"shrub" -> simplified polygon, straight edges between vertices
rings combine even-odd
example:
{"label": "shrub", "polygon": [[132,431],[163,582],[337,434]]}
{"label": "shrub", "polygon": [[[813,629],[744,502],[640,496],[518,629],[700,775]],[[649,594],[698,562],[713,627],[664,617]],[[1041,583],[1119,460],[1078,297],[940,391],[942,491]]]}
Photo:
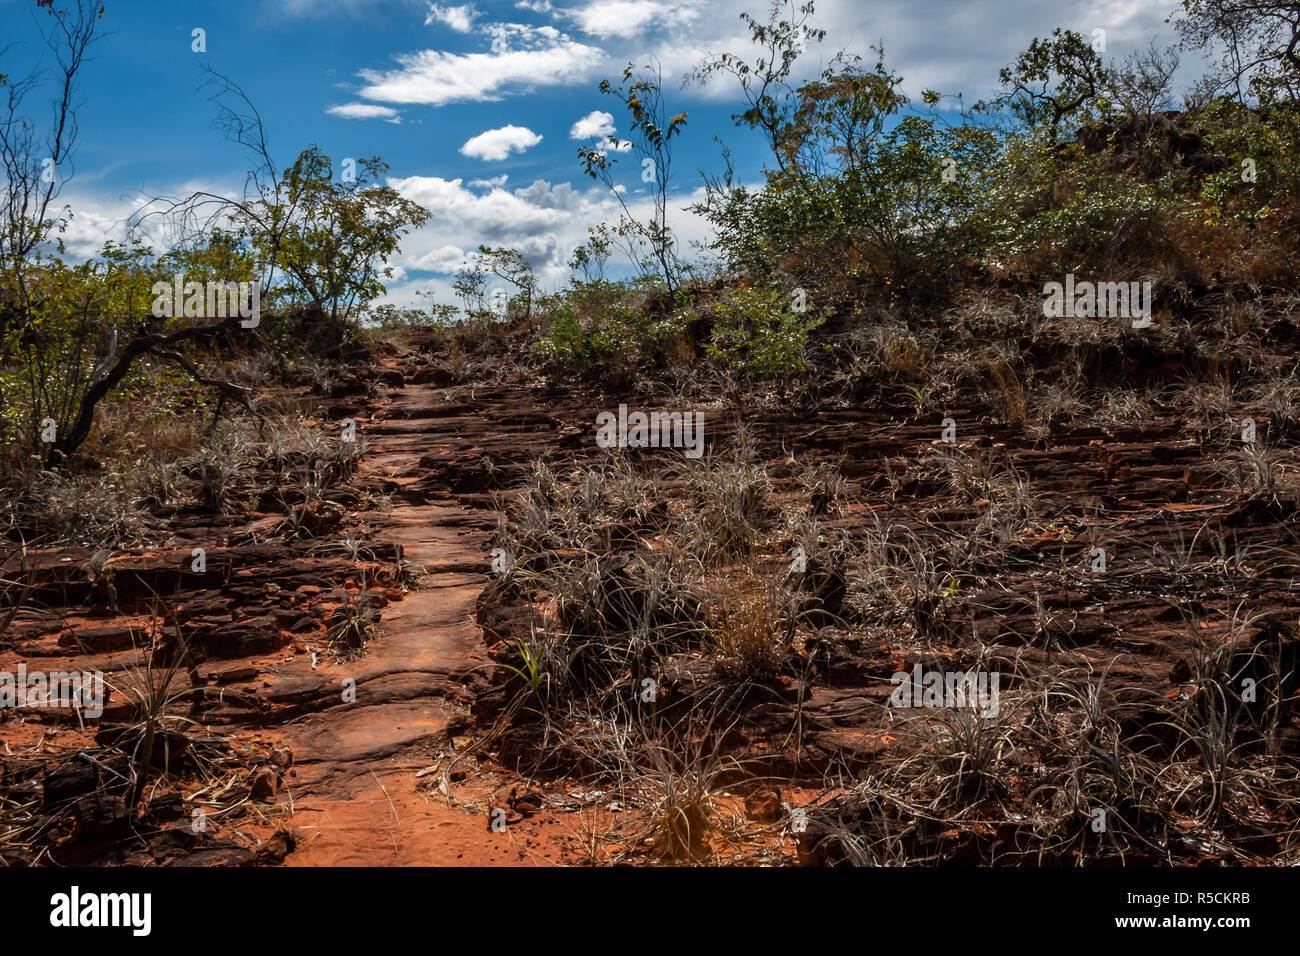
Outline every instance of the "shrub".
{"label": "shrub", "polygon": [[563,302],[551,306],[547,322],[547,332],[534,349],[535,357],[575,368],[601,362],[613,368],[633,368],[660,362],[670,341],[682,333],[684,313],[653,312],[653,305],[638,294],[635,285],[599,280],[575,281]]}
{"label": "shrub", "polygon": [[779,378],[783,382],[806,370],[804,355],[810,334],[826,320],[813,310],[798,312],[793,308],[790,298],[778,289],[742,286],[730,290],[714,307],[716,316],[711,342],[707,347],[707,352],[752,378]]}

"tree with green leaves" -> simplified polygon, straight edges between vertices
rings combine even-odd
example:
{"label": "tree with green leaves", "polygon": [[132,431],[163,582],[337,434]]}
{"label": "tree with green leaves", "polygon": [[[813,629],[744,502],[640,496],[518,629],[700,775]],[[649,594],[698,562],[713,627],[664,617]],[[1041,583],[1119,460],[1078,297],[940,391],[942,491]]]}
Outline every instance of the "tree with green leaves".
{"label": "tree with green leaves", "polygon": [[452,282],[452,289],[464,304],[464,311],[467,317],[471,319],[482,317],[486,313],[485,302],[487,291],[487,275],[477,260],[471,258],[455,275]]}
{"label": "tree with green leaves", "polygon": [[606,264],[612,251],[612,242],[608,225],[602,222],[598,226],[587,226],[588,238],[574,249],[568,264],[569,268],[575,275],[580,273],[586,283],[603,281],[605,274]]}
{"label": "tree with green leaves", "polygon": [[381,181],[389,167],[378,157],[359,159],[346,177],[336,176],[331,160],[314,145],[303,151],[282,176],[282,190],[271,196],[262,196],[235,209],[233,220],[245,228],[258,259],[278,267],[284,279],[272,289],[277,295],[271,300],[291,306],[311,305],[322,310],[332,324],[345,321],[385,292],[382,280],[393,275],[386,263],[397,250],[402,236],[427,222],[431,213]]}
{"label": "tree with green leaves", "polygon": [[312,314],[313,327],[296,330],[326,347],[337,347],[361,309],[385,292],[382,280],[392,275],[386,261],[397,251],[402,236],[428,222],[430,212],[381,182],[389,167],[379,158],[346,159],[336,171],[332,160],[313,145],[302,151],[292,165],[282,171],[272,157],[260,115],[243,90],[231,79],[208,68],[206,84],[215,91],[212,98],[218,109],[216,124],[230,140],[248,149],[255,160],[242,196],[229,196],[198,190],[178,199],[155,199],[131,218],[135,227],[154,217],[162,218],[179,235],[178,248],[206,246],[216,231],[232,231],[253,257],[265,301],[273,309]]}
{"label": "tree with green leaves", "polygon": [[531,321],[533,296],[536,289],[536,279],[533,269],[524,256],[516,250],[505,247],[490,247],[481,244],[473,259],[473,268],[485,277],[491,275],[506,282],[516,290],[516,297],[523,297],[526,317]]}
{"label": "tree with green leaves", "polygon": [[956,266],[979,252],[988,231],[980,183],[997,153],[998,139],[989,127],[971,122],[952,124],[937,110],[939,94],[926,91],[923,110],[913,109],[901,88],[902,78],[886,67],[880,50],[871,67],[856,57],[838,54],[817,78],[799,85],[768,109],[770,116],[780,115],[780,136],[774,141],[777,166],[766,170],[764,187],[756,192],[724,182],[706,182],[705,201],[694,207],[715,226],[715,247],[726,253],[728,265],[755,273],[794,272],[815,283],[853,284],[865,279],[895,298],[902,292],[919,292],[947,282]]}
{"label": "tree with green leaves", "polygon": [[[155,314],[150,304],[152,283],[184,273],[185,281],[259,281],[263,302],[288,310],[309,306],[314,319],[343,326],[359,308],[384,293],[385,264],[407,230],[426,222],[429,212],[376,181],[387,169],[378,158],[359,162],[359,175],[334,182],[330,159],[311,146],[282,174],[271,163],[257,113],[238,91],[249,112],[224,111],[221,115],[240,141],[257,146],[261,162],[250,176],[250,189],[240,198],[198,191],[181,200],[155,202],[132,221],[136,227],[150,215],[168,216],[181,238],[169,252],[158,257],[141,245],[108,245],[97,259],[75,267],[56,259],[40,260],[33,249],[14,263],[22,272],[23,323],[8,327],[1,340],[5,370],[19,363],[29,436],[49,468],[71,459],[90,434],[99,404],[122,388],[139,360],[148,355],[178,368],[206,389],[251,408],[246,388],[208,376],[193,359],[192,347],[251,333],[240,315],[185,317]],[[5,294],[14,302],[15,277],[4,275]],[[5,251],[16,255],[22,246],[10,244]],[[223,77],[225,92],[239,89]],[[5,380],[6,397],[13,384]]]}
{"label": "tree with green leaves", "polygon": [[827,32],[810,24],[814,11],[814,3],[810,0],[798,6],[791,0],[782,0],[772,6],[766,23],[745,11],[739,17],[749,30],[751,42],[760,51],[751,62],[734,53],[726,52],[706,57],[687,78],[703,86],[715,75],[729,75],[735,80],[748,107],[744,110],[731,116],[736,125],[762,132],[780,169],[784,170],[789,159],[797,124],[792,116],[796,99],[790,79],[794,65],[809,43],[822,42]]}
{"label": "tree with green leaves", "polygon": [[[630,119],[629,141],[634,154],[640,157],[641,180],[648,184],[653,207],[651,218],[647,221],[634,216],[625,197],[625,190],[615,180],[613,171],[619,160],[609,155],[623,147],[623,141],[615,134],[609,134],[606,143],[581,147],[578,152],[585,173],[593,179],[603,182],[620,204],[624,214],[620,229],[649,246],[649,260],[656,266],[670,296],[676,295],[680,267],[675,238],[667,220],[669,197],[672,184],[672,143],[688,123],[686,112],[670,115],[662,90],[662,70],[656,62],[638,71],[631,63],[624,69],[619,86],[615,87],[606,79],[599,84],[600,93],[616,97],[624,106]],[[634,260],[634,265],[644,268],[643,262]]]}
{"label": "tree with green leaves", "polygon": [[1027,127],[1047,129],[1053,144],[1060,142],[1062,125],[1069,121],[1079,121],[1106,91],[1110,74],[1107,65],[1091,44],[1075,31],[1056,28],[1049,39],[1035,38],[1014,63],[1000,71],[999,78],[1005,91],[990,103],[980,105],[984,110],[1007,109]]}

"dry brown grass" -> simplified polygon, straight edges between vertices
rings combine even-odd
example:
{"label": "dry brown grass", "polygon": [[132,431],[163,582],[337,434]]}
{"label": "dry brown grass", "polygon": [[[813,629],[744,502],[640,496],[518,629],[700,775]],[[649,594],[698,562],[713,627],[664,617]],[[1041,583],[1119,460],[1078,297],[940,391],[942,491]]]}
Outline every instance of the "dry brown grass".
{"label": "dry brown grass", "polygon": [[715,665],[720,673],[730,678],[741,679],[768,675],[776,671],[793,644],[796,621],[785,590],[779,583],[750,568],[746,572],[724,576],[710,587],[705,614],[708,630],[715,651]]}

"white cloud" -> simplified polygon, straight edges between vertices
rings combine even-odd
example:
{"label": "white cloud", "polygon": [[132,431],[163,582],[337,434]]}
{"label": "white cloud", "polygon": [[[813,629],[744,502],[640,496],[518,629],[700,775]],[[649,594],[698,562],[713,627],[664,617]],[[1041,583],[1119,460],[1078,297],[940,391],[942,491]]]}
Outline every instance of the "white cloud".
{"label": "white cloud", "polygon": [[602,154],[610,152],[625,152],[632,149],[632,143],[624,140],[611,142],[610,137],[615,135],[616,131],[612,115],[607,112],[596,110],[572,124],[569,135],[571,139],[587,141],[596,140],[595,149]]}
{"label": "white cloud", "polygon": [[593,0],[563,13],[584,32],[602,38],[616,37],[625,38],[637,36],[652,29],[669,29],[685,25],[696,18],[697,12],[691,4],[666,3],[655,0]]}
{"label": "white cloud", "polygon": [[[82,188],[94,182],[93,175],[76,179],[74,186],[59,195],[58,206],[66,204],[72,209],[72,216],[62,237],[65,251],[63,257],[67,261],[84,261],[98,256],[106,239],[124,242],[133,238],[158,251],[169,248],[178,238],[177,223],[157,213],[168,205],[165,199],[153,200],[149,197],[181,197],[200,192],[224,196],[238,196],[243,186],[243,176],[220,179],[199,179],[142,188],[126,196],[115,190],[111,196],[98,187]],[[223,220],[223,228],[233,225]]]}
{"label": "white cloud", "polygon": [[470,180],[469,186],[479,188],[484,188],[488,189],[504,187],[508,179],[508,174],[503,173],[495,177]]}
{"label": "white cloud", "polygon": [[[484,194],[475,193],[464,187],[462,179],[447,180],[440,177],[413,176],[404,178],[390,178],[389,183],[402,195],[419,203],[429,210],[434,218],[458,225],[472,234],[496,241],[508,235],[532,235],[552,228],[563,219],[565,210],[547,182],[513,192],[497,187]],[[566,184],[555,187],[561,199],[573,189]],[[539,199],[548,200],[552,205],[540,205]]]}
{"label": "white cloud", "polygon": [[[620,211],[616,202],[603,188],[576,189],[567,182],[553,183],[540,179],[512,191],[497,186],[484,193],[474,192],[459,178],[450,180],[434,176],[389,177],[388,184],[405,197],[423,205],[433,216],[428,225],[408,236],[403,245],[402,261],[408,268],[429,270],[434,263],[445,265],[455,257],[452,250],[472,248],[481,243],[510,246],[542,260],[533,263],[536,268],[552,268],[554,280],[562,280],[569,251],[586,237],[586,227],[595,223],[616,221]],[[682,210],[689,198],[685,196],[673,202],[669,220],[678,226],[682,240],[704,236],[704,228],[693,224],[695,218]],[[652,214],[648,197],[631,197],[630,204],[635,216],[647,218]]]}
{"label": "white cloud", "polygon": [[552,12],[554,8],[549,0],[518,0],[515,5],[517,9],[521,9],[540,14],[548,14]]}
{"label": "white cloud", "polygon": [[[1046,37],[1056,26],[1074,29],[1090,39],[1093,29],[1106,29],[1107,55],[1120,59],[1155,35],[1161,45],[1177,39],[1164,19],[1177,4],[1174,0],[939,0],[876,0],[868,5],[859,0],[819,0],[811,24],[827,29],[826,41],[810,46],[794,66],[794,83],[815,78],[839,49],[862,56],[868,65],[875,62],[870,46],[884,41],[886,67],[903,75],[905,93],[915,98],[927,87],[946,93],[964,92],[967,105],[997,91],[997,71],[1012,61],[1035,36]],[[670,21],[648,21],[638,44],[606,42],[612,60],[644,63],[646,53],[662,62],[664,88],[708,55],[729,51],[751,62],[759,53],[737,16],[747,10],[765,22],[765,5],[748,0],[712,0],[706,16],[682,27]],[[733,78],[720,75],[702,89],[695,87],[675,93],[685,99],[734,100],[738,90]],[[580,25],[584,16],[598,26],[603,0],[593,0],[577,8],[573,17]],[[666,4],[672,0],[644,0]]]}
{"label": "white cloud", "polygon": [[[1122,57],[1158,33],[1167,42],[1173,39],[1172,28],[1163,20],[1178,3],[1167,0],[1008,0],[971,3],[967,0],[931,0],[922,16],[913,0],[879,0],[867,10],[856,0],[829,0],[816,6],[817,23],[829,30],[821,49],[822,56],[842,46],[868,57],[867,47],[884,39],[887,66],[903,75],[905,92],[916,98],[925,87],[948,93],[963,92],[967,104],[998,91],[997,71],[1012,61],[1036,37],[1047,37],[1055,27],[1074,29],[1090,40],[1093,28],[1107,30],[1107,56]],[[814,53],[798,66],[807,75],[818,59]]]}
{"label": "white cloud", "polygon": [[557,236],[553,233],[547,233],[536,236],[529,237],[519,242],[515,247],[529,262],[549,263],[555,259],[559,246]]}
{"label": "white cloud", "polygon": [[[107,238],[122,242],[128,239],[127,219],[140,211],[144,203],[138,200],[111,200],[95,194],[60,195],[59,203],[71,206],[73,214],[61,236],[64,244],[65,258],[70,261],[84,261],[98,256]],[[150,222],[140,237],[148,244],[157,247],[161,244],[162,223]]]}
{"label": "white cloud", "polygon": [[616,133],[612,113],[596,110],[583,117],[572,125],[569,135],[571,139],[580,140],[588,140],[594,138],[604,138]]}
{"label": "white cloud", "polygon": [[[509,191],[495,181],[448,179],[430,175],[388,179],[389,186],[429,209],[433,216],[426,225],[406,236],[394,263],[408,270],[404,281],[389,283],[385,301],[395,305],[428,308],[427,293],[444,304],[459,304],[449,278],[462,265],[464,255],[481,244],[517,249],[531,262],[543,290],[560,289],[569,279],[568,261],[574,249],[588,238],[587,227],[602,222],[617,223],[621,211],[617,200],[601,187],[539,180]],[[703,190],[697,189],[694,195],[677,194],[670,201],[669,221],[686,255],[708,236],[708,223],[685,207],[701,198]],[[652,200],[641,192],[624,195],[633,216],[644,221],[653,214]],[[625,274],[630,266],[620,252],[610,264],[611,274]]]}
{"label": "white cloud", "polygon": [[416,103],[436,106],[459,101],[488,101],[501,99],[504,89],[569,84],[588,80],[602,65],[606,57],[603,50],[577,42],[549,26],[531,27],[518,24],[492,24],[485,29],[492,39],[490,52],[461,54],[431,50],[397,56],[399,68],[387,71],[363,70],[359,73],[365,84],[360,93],[366,99],[392,103]]}
{"label": "white cloud", "polygon": [[392,108],[376,104],[360,103],[348,103],[328,107],[326,113],[348,119],[369,119],[374,118],[383,119],[388,122],[400,124],[401,120],[400,114]]}
{"label": "white cloud", "polygon": [[576,207],[579,195],[569,183],[560,183],[553,186],[547,181],[539,179],[528,186],[514,191],[514,195],[523,201],[538,208],[568,210]]}
{"label": "white cloud", "polygon": [[435,22],[440,22],[456,32],[463,33],[470,33],[473,21],[480,13],[473,3],[457,6],[451,6],[445,7],[436,3],[429,5],[429,10],[424,24],[429,25]]}
{"label": "white cloud", "polygon": [[445,274],[457,271],[466,262],[466,252],[458,246],[452,245],[443,245],[409,261],[408,267],[415,270],[436,272]]}
{"label": "white cloud", "polygon": [[543,138],[526,127],[508,125],[500,128],[486,131],[466,141],[459,150],[461,154],[469,157],[492,161],[504,160],[513,152],[521,153],[540,142]]}

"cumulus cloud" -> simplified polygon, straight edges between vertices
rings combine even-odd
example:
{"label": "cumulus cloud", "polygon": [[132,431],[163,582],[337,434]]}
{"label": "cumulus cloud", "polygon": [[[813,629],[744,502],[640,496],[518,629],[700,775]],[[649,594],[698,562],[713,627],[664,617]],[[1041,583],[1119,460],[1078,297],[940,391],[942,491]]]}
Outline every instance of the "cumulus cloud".
{"label": "cumulus cloud", "polygon": [[543,138],[526,127],[508,125],[503,127],[486,131],[467,140],[460,149],[461,154],[469,157],[492,161],[504,160],[513,152],[521,153],[540,142]]}
{"label": "cumulus cloud", "polygon": [[682,26],[694,20],[698,14],[693,5],[661,2],[657,0],[589,0],[591,1],[565,11],[563,15],[574,22],[583,32],[604,39],[612,37],[627,38],[638,36],[653,29],[669,29]]}
{"label": "cumulus cloud", "polygon": [[588,81],[606,61],[602,49],[580,43],[549,26],[533,27],[517,24],[491,24],[484,31],[492,38],[490,52],[458,53],[430,50],[397,56],[398,68],[389,71],[363,70],[359,74],[365,84],[360,92],[364,98],[383,102],[437,105],[460,101],[491,101],[501,99],[505,92],[541,86],[564,85]]}
{"label": "cumulus cloud", "polygon": [[455,245],[444,245],[412,259],[408,264],[409,268],[416,270],[447,274],[457,271],[466,262],[466,251]]}
{"label": "cumulus cloud", "polygon": [[606,137],[614,134],[616,130],[613,120],[613,115],[607,112],[596,110],[583,117],[574,123],[570,130],[570,139],[585,140],[598,137]]}
{"label": "cumulus cloud", "polygon": [[[60,202],[70,206],[73,214],[61,236],[64,244],[65,257],[72,261],[85,261],[98,256],[108,238],[120,242],[128,240],[127,219],[141,208],[141,203],[133,201],[113,201],[89,194],[65,195],[60,196]],[[159,246],[159,236],[146,233],[140,237],[149,245]]]}
{"label": "cumulus cloud", "polygon": [[401,124],[401,115],[395,109],[377,104],[359,103],[354,102],[327,107],[326,113],[348,119],[382,119],[390,123]]}
{"label": "cumulus cloud", "polygon": [[[549,184],[527,194],[530,198],[520,197],[525,190],[508,191],[497,186],[486,193],[475,193],[466,188],[460,178],[449,180],[434,176],[414,176],[403,178],[390,178],[389,183],[403,196],[421,204],[431,212],[434,218],[460,224],[471,234],[495,241],[509,235],[532,235],[552,228],[564,218],[563,205],[542,205],[536,201],[542,194],[553,192]],[[571,190],[565,183],[561,186]]]}
{"label": "cumulus cloud", "polygon": [[538,208],[568,210],[576,208],[578,201],[578,192],[568,183],[552,184],[546,180],[538,179],[528,186],[514,191],[514,195],[523,201]]}
{"label": "cumulus cloud", "polygon": [[[588,238],[587,227],[602,222],[616,222],[622,210],[606,189],[538,179],[512,191],[493,181],[448,179],[428,175],[388,179],[389,184],[403,195],[424,205],[433,214],[429,223],[407,236],[394,263],[407,271],[402,281],[389,282],[385,301],[395,305],[428,308],[427,295],[444,304],[458,304],[450,279],[464,262],[464,256],[481,244],[510,247],[521,252],[533,267],[542,289],[559,289],[569,280],[568,262],[574,249]],[[692,195],[676,194],[670,200],[669,221],[684,253],[707,240],[708,223],[686,207],[702,198],[702,188]],[[625,197],[632,215],[644,221],[653,215],[653,202],[640,190]],[[617,254],[610,266],[614,273],[627,270],[631,265]],[[487,193],[476,190],[490,186]]]}
{"label": "cumulus cloud", "polygon": [[[1036,37],[1048,36],[1055,27],[1074,29],[1090,39],[1093,29],[1106,30],[1108,56],[1122,58],[1154,37],[1165,43],[1174,41],[1173,29],[1163,21],[1177,4],[1174,0],[987,0],[876,0],[868,6],[859,0],[818,0],[812,23],[828,31],[824,43],[811,45],[794,67],[794,81],[814,79],[839,49],[871,58],[870,46],[883,43],[887,67],[903,75],[905,92],[914,97],[928,87],[947,93],[963,92],[967,103],[997,92],[997,70],[1011,62]],[[708,16],[681,26],[670,21],[649,23],[637,43],[605,43],[615,61],[626,60],[629,52],[638,64],[646,53],[661,61],[665,82],[690,70],[708,55],[729,51],[751,61],[758,52],[738,18],[746,10],[764,20],[765,11],[750,0],[715,0],[708,6]],[[738,87],[730,77],[717,77],[706,86],[678,94],[718,101],[735,99]],[[598,7],[602,0],[594,0],[576,10]]]}
{"label": "cumulus cloud", "polygon": [[515,247],[530,263],[535,262],[545,264],[554,260],[559,247],[558,237],[553,232],[539,235],[525,238]]}
{"label": "cumulus cloud", "polygon": [[[388,300],[400,305],[414,301],[415,293],[433,290],[450,303],[450,290],[443,279],[429,278],[428,274],[448,276],[461,267],[465,253],[481,243],[516,248],[530,261],[544,287],[555,288],[568,280],[567,262],[574,248],[587,239],[587,227],[595,223],[616,221],[621,211],[613,196],[598,187],[578,189],[566,182],[554,183],[541,179],[511,191],[495,185],[487,192],[476,192],[461,180],[429,176],[390,178],[387,182],[404,196],[424,205],[433,214],[430,223],[406,237],[397,262],[410,272],[424,274],[390,286]],[[682,194],[671,201],[670,221],[684,250],[707,236],[707,222],[685,209],[691,198]],[[645,220],[653,214],[652,203],[648,196],[634,195],[626,197],[633,215]]]}
{"label": "cumulus cloud", "polygon": [[457,6],[443,6],[434,2],[429,8],[425,21],[426,26],[438,21],[458,33],[469,33],[475,18],[480,14],[473,3]]}
{"label": "cumulus cloud", "polygon": [[506,190],[497,184],[484,193],[472,191],[459,179],[449,180],[434,176],[391,177],[388,183],[402,195],[425,206],[432,215],[430,223],[407,238],[401,262],[410,269],[447,274],[459,268],[465,255],[463,251],[480,243],[509,246],[522,252],[547,281],[562,282],[569,252],[583,238],[587,225],[615,216],[612,200],[598,190],[577,191],[571,184],[538,180],[516,190]]}
{"label": "cumulus cloud", "polygon": [[595,150],[600,153],[629,151],[632,147],[632,142],[621,140],[614,141],[610,139],[616,132],[612,114],[598,110],[590,113],[573,124],[569,132],[570,139],[586,141],[597,140]]}
{"label": "cumulus cloud", "polygon": [[64,246],[63,258],[70,261],[81,261],[98,257],[107,238],[120,243],[134,239],[159,252],[168,248],[176,239],[175,226],[164,216],[144,214],[159,211],[166,202],[153,202],[147,196],[184,196],[199,192],[225,196],[238,195],[243,185],[242,178],[189,180],[154,189],[134,191],[130,194],[107,195],[97,186],[91,186],[95,177],[86,177],[60,194],[58,204],[70,206],[72,216],[61,236]]}

